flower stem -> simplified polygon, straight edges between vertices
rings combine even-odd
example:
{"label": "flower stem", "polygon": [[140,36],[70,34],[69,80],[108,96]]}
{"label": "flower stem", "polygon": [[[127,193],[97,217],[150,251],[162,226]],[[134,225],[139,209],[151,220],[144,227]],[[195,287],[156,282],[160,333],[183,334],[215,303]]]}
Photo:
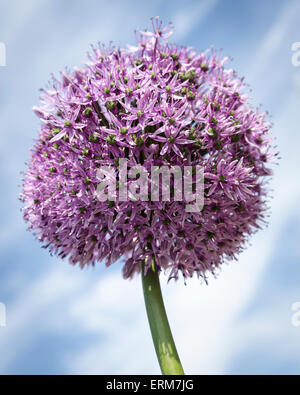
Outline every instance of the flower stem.
{"label": "flower stem", "polygon": [[145,272],[145,267],[143,264],[142,273],[142,279],[144,296],[147,314],[153,341],[160,366],[162,374],[167,375],[184,375],[184,373],[176,348],[170,328],[163,301],[162,296],[158,273],[156,269],[155,261],[153,260],[151,268],[146,275]]}

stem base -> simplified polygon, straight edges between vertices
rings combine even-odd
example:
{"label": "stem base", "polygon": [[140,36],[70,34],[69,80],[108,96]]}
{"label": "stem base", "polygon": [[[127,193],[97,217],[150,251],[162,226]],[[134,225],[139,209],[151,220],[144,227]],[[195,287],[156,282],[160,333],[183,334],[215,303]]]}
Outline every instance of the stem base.
{"label": "stem base", "polygon": [[162,373],[166,375],[184,375],[184,372],[177,351],[170,328],[163,301],[162,296],[158,273],[156,269],[156,265],[153,260],[151,268],[147,274],[145,274],[145,266],[142,267],[142,279],[144,296],[147,314],[153,341]]}

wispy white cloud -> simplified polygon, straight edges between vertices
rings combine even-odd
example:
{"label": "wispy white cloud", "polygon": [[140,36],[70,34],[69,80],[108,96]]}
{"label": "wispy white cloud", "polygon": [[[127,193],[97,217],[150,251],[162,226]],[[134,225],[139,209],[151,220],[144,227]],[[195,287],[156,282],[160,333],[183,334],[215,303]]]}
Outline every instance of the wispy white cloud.
{"label": "wispy white cloud", "polygon": [[[0,364],[0,373],[5,372],[16,358],[20,357],[23,351],[29,348],[36,339],[40,332],[47,332],[44,326],[48,326],[48,330],[56,330],[62,325],[64,330],[68,330],[66,326],[67,322],[59,321],[62,319],[60,306],[62,300],[69,301],[74,292],[78,293],[82,289],[83,285],[88,286],[85,278],[77,273],[66,270],[62,267],[48,270],[45,274],[30,282],[27,289],[23,291],[17,299],[11,303],[7,303],[7,326],[0,329],[0,347],[1,351]],[[52,308],[54,309],[53,320],[47,316]]]}
{"label": "wispy white cloud", "polygon": [[196,25],[201,23],[208,15],[211,11],[212,12],[219,2],[219,0],[204,0],[200,1],[190,3],[183,2],[181,7],[176,10],[172,17],[172,21],[176,28],[174,36],[175,39],[183,40],[188,36]]}
{"label": "wispy white cloud", "polygon": [[[257,349],[260,355],[265,355],[264,359],[260,358],[255,365],[251,365],[251,374],[298,374],[300,367],[299,357],[300,347],[300,328],[292,325],[292,314],[294,313],[291,308],[294,303],[300,301],[300,296],[295,300],[295,293],[286,291],[283,293],[277,293],[270,302],[253,314],[251,314],[238,321],[235,326],[236,334],[233,350],[238,362],[242,355],[247,355]],[[243,373],[247,368],[244,364],[242,368]],[[285,371],[281,371],[282,367],[284,367]]]}
{"label": "wispy white cloud", "polygon": [[[4,20],[1,24],[2,29],[2,33],[5,38],[8,42],[13,42],[18,36],[22,30],[35,13],[45,4],[45,0],[39,0],[41,1],[33,0],[29,0],[25,2],[20,2],[17,0],[11,0],[9,3],[4,1],[1,5],[1,16]],[[3,23],[8,21],[10,23]]]}
{"label": "wispy white cloud", "polygon": [[[264,243],[257,239],[256,244],[242,255],[240,262],[224,268],[218,280],[211,279],[209,287],[195,279],[191,281],[185,287],[181,282],[166,284],[166,277],[161,278],[165,301],[174,334],[186,371],[192,374],[211,373],[223,373],[232,355],[231,351],[235,338],[235,320],[250,299],[256,287],[271,247],[262,249]],[[119,273],[108,275],[85,295],[73,301],[70,312],[75,326],[90,335],[101,334],[98,340],[88,347],[71,354],[65,362],[71,372],[98,373],[106,374],[118,372],[132,374],[158,373],[158,367],[146,318],[140,278],[129,282],[122,279]]]}
{"label": "wispy white cloud", "polygon": [[[87,341],[63,357],[57,364],[58,368],[70,373],[119,373],[128,374],[159,373],[144,306],[141,283],[139,278],[129,281],[122,280],[120,272],[107,273],[99,282],[92,281],[90,276],[77,270],[67,268],[61,263],[56,269],[51,269],[31,283],[26,291],[14,303],[7,306],[8,316],[7,328],[0,331],[0,345],[1,349],[0,372],[10,371],[13,361],[20,357],[24,351],[32,346],[36,338],[55,331],[66,337],[73,327],[87,339],[94,338],[92,344]],[[254,291],[261,273],[267,252],[258,241],[254,247],[245,252],[238,263],[225,267],[217,280],[211,279],[209,287],[194,279],[185,287],[181,282],[166,284],[166,277],[161,278],[165,301],[175,338],[187,372],[192,373],[222,373],[231,357],[231,346],[234,341],[234,320],[249,300]],[[254,259],[260,251],[260,259]]]}
{"label": "wispy white cloud", "polygon": [[[298,21],[298,17],[300,10],[300,5],[298,1],[294,0],[286,3],[282,8],[276,20],[271,24],[259,46],[253,55],[253,62],[251,62],[247,75],[250,76],[252,81],[263,76],[267,69],[272,69],[272,66],[275,65],[282,56],[288,56],[288,52],[290,48],[291,43],[287,43],[287,38],[288,38],[292,28]],[[258,11],[259,13],[259,6]]]}

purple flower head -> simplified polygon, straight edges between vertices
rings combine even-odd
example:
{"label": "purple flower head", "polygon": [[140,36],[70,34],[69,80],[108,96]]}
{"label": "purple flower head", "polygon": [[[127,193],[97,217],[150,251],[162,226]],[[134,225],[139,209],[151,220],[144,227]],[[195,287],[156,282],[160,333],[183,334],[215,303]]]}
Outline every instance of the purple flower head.
{"label": "purple flower head", "polygon": [[[102,260],[109,266],[120,258],[124,261],[123,274],[126,279],[140,271],[143,261],[148,269],[154,256],[159,270],[167,270],[170,277],[177,279],[180,271],[185,279],[195,274],[205,277],[206,272],[214,272],[224,261],[234,258],[243,248],[250,235],[264,223],[267,194],[265,186],[266,179],[271,176],[270,165],[274,157],[266,114],[253,109],[249,104],[243,80],[231,69],[225,67],[228,58],[222,58],[212,50],[197,54],[192,48],[181,47],[163,41],[171,35],[171,24],[164,27],[156,17],[153,21],[153,32],[137,32],[137,45],[128,49],[93,47],[85,68],[63,73],[60,79],[53,77],[51,86],[42,93],[41,106],[33,110],[43,123],[33,150],[24,181],[22,197],[25,219],[40,241],[54,253],[82,267]],[[128,200],[100,201],[95,197],[99,180],[96,173],[101,166],[115,166],[120,159],[126,159],[129,167],[140,165],[149,170],[153,166],[201,166],[204,170],[204,209],[199,212],[187,212],[183,201]]]}

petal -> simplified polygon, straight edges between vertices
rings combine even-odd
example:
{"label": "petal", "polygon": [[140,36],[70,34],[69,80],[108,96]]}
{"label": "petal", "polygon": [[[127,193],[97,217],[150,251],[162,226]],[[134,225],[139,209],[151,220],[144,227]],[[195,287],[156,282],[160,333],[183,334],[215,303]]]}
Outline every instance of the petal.
{"label": "petal", "polygon": [[168,152],[169,148],[169,145],[166,143],[161,150],[160,154],[163,155]]}

